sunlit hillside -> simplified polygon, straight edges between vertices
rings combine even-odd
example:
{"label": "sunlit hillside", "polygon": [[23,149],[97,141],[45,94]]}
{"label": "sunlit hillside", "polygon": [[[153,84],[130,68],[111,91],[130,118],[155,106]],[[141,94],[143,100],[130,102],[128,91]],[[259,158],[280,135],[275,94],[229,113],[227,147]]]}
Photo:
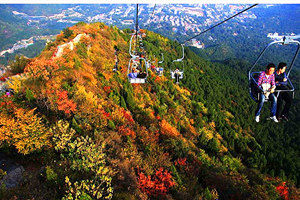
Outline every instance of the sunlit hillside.
{"label": "sunlit hillside", "polygon": [[[126,75],[130,56],[128,52],[131,31],[108,26],[102,23],[85,24],[80,23],[64,30],[56,38],[54,42],[48,43],[40,55],[33,59],[18,58],[6,75],[11,77],[5,82],[8,88],[14,89],[14,95],[0,94],[0,138],[2,151],[18,160],[25,168],[24,179],[17,187],[10,189],[2,189],[0,195],[4,199],[180,199],[298,199],[300,190],[295,186],[299,180],[297,156],[299,152],[293,140],[300,136],[290,135],[290,140],[280,143],[282,137],[286,137],[283,124],[276,126],[270,122],[266,122],[271,128],[266,129],[263,125],[255,126],[253,110],[255,105],[249,98],[243,87],[247,82],[241,74],[248,65],[243,61],[228,61],[228,63],[211,63],[197,56],[186,47],[184,61],[186,66],[184,78],[178,85],[169,77],[172,61],[182,56],[181,48],[178,43],[146,30],[140,30],[146,34],[143,40],[148,57],[157,67],[160,54],[164,53],[164,75],[160,77],[149,69],[146,84],[130,84]],[[120,49],[118,56],[120,71],[113,72],[115,61],[115,48]],[[275,149],[281,149],[282,158]],[[286,144],[290,145],[290,149],[284,150]],[[284,162],[289,163],[288,170]],[[270,153],[274,154],[271,159]]]}

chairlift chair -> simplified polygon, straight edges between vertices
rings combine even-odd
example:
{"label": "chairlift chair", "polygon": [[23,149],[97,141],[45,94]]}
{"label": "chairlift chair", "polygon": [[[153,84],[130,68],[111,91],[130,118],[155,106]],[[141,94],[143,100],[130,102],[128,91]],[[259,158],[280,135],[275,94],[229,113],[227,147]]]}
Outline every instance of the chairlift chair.
{"label": "chairlift chair", "polygon": [[[136,56],[134,57],[132,57],[129,62],[128,69],[127,73],[129,82],[132,83],[146,83],[146,82],[148,75],[148,65],[145,60],[146,59]],[[132,75],[134,68],[137,68],[141,70],[146,73],[146,76],[144,78],[132,77]],[[145,70],[143,70],[141,63],[141,61],[143,61],[145,65]]]}
{"label": "chairlift chair", "polygon": [[118,64],[119,60],[118,57],[118,53],[119,49],[115,48],[115,64],[113,70],[113,72],[117,72],[118,70]]}
{"label": "chairlift chair", "polygon": [[[183,79],[184,67],[184,61],[183,63],[184,55],[184,44],[181,44],[182,48],[182,52],[183,52],[182,58],[180,58],[176,60],[172,61],[174,62],[178,62],[181,63],[182,67],[182,71],[180,68],[178,72],[176,72],[176,69],[172,70],[172,69],[170,70],[171,76],[172,79],[176,79],[175,73],[176,74],[180,75],[179,76],[179,79]],[[177,79],[176,82],[177,83],[178,83]]]}
{"label": "chairlift chair", "polygon": [[[249,88],[249,92],[251,97],[255,102],[259,102],[259,95],[262,91],[262,90],[258,85],[258,78],[261,72],[253,72],[253,69],[267,49],[271,46],[277,44],[282,45],[286,45],[297,44],[298,46],[291,63],[289,67],[288,68],[287,76],[288,78],[291,71],[300,49],[300,42],[294,39],[296,39],[300,37],[300,35],[295,35],[297,36],[278,36],[273,39],[277,39],[277,40],[270,43],[265,47],[258,57],[255,62],[252,66],[248,73]],[[277,94],[277,98],[279,96],[280,92],[292,92],[294,98],[294,93],[295,89],[292,83],[289,78],[288,79],[288,85],[289,89],[283,90],[276,90],[275,88],[275,94]],[[268,101],[268,99],[265,100]]]}
{"label": "chairlift chair", "polygon": [[[146,82],[148,75],[148,67],[149,67],[147,62],[144,57],[140,57],[142,56],[138,54],[136,54],[137,52],[132,51],[132,41],[135,35],[133,34],[130,40],[129,53],[131,56],[131,58],[129,62],[128,67],[127,73],[128,79],[130,83],[146,83]],[[131,76],[135,67],[138,68],[146,73],[146,77],[145,78],[141,78],[133,77]],[[145,66],[145,70],[142,70],[142,64],[141,66],[142,61],[144,62]]]}
{"label": "chairlift chair", "polygon": [[165,69],[161,66],[159,66],[159,64],[162,64],[164,60],[163,53],[161,53],[162,57],[162,60],[158,62],[158,66],[157,65],[156,72],[158,76],[162,76],[163,74],[163,70]]}

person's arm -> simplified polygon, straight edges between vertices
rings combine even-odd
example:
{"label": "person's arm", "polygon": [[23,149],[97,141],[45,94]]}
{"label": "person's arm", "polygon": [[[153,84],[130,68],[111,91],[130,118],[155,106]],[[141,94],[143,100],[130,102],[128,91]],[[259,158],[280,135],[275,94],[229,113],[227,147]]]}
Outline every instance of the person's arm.
{"label": "person's arm", "polygon": [[283,75],[283,79],[281,75],[281,78],[280,75],[278,79],[280,80],[276,81],[276,83],[278,86],[283,85],[287,85],[287,77],[286,73],[281,74]]}
{"label": "person's arm", "polygon": [[273,75],[275,74],[271,75],[271,85],[270,92],[273,93],[274,92],[276,87],[275,80],[275,75]]}
{"label": "person's arm", "polygon": [[276,87],[275,80],[275,75],[273,73],[271,76],[271,87],[274,88]]}
{"label": "person's arm", "polygon": [[288,81],[287,83],[288,78],[286,74],[287,73],[284,73],[284,77],[282,82],[280,83],[283,85],[287,85]]}
{"label": "person's arm", "polygon": [[257,84],[259,88],[260,87],[263,79],[263,72],[261,72],[259,76]]}

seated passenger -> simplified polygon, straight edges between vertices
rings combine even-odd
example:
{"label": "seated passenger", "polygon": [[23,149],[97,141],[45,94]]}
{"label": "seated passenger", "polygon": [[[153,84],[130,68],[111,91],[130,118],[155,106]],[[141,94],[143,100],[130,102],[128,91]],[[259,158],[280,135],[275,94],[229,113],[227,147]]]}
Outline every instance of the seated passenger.
{"label": "seated passenger", "polygon": [[135,69],[137,68],[133,68],[131,73],[128,74],[128,76],[130,79],[134,79],[137,78],[138,74],[137,70]]}
{"label": "seated passenger", "polygon": [[156,68],[154,65],[151,65],[151,70],[154,72]]}
{"label": "seated passenger", "polygon": [[179,79],[181,75],[180,76],[180,72],[178,68],[176,68],[175,72],[174,70],[174,75],[177,85],[179,83]]}
{"label": "seated passenger", "polygon": [[141,71],[137,74],[137,78],[146,78],[147,76],[146,72]]}
{"label": "seated passenger", "polygon": [[164,74],[163,73],[163,68],[161,67],[160,66],[159,71],[160,75]]}
{"label": "seated passenger", "polygon": [[[274,73],[275,69],[275,65],[272,63],[271,63],[267,66],[266,71],[261,72],[259,76],[258,83],[257,82],[259,89],[260,87],[263,92],[262,92],[259,94],[260,96],[258,104],[255,115],[255,121],[258,122],[259,122],[260,114],[266,98],[266,94],[272,102],[271,111],[271,115],[270,119],[277,123],[278,123],[278,121],[276,117],[277,103],[277,99],[275,95],[274,96],[274,91],[276,87],[275,82],[275,77]],[[269,87],[263,87],[266,86],[269,85]]]}
{"label": "seated passenger", "polygon": [[[283,91],[279,93],[277,104],[277,111],[276,115],[277,119],[283,119],[287,121],[288,121],[288,115],[291,105],[293,101],[292,94],[291,92],[285,92]],[[277,90],[287,90],[291,89],[288,87],[288,78],[285,72],[286,68],[287,68],[287,64],[283,62],[279,63],[277,71],[273,74],[275,74],[275,82]],[[281,113],[281,108],[284,102],[285,102],[282,112]]]}

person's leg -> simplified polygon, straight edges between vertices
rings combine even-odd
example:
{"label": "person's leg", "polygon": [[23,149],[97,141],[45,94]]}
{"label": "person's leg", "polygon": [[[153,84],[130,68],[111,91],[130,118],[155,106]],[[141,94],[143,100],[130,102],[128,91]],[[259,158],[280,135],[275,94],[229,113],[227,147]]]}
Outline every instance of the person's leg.
{"label": "person's leg", "polygon": [[273,94],[275,93],[271,93],[269,96],[269,98],[272,102],[271,109],[271,115],[272,117],[276,115],[277,105],[277,99],[275,95]]}
{"label": "person's leg", "polygon": [[255,114],[255,116],[259,116],[265,100],[265,95],[261,93],[259,95],[260,98],[259,101]]}
{"label": "person's leg", "polygon": [[276,114],[277,120],[281,115],[281,109],[283,101],[283,95],[282,97],[283,93],[281,92],[278,97],[277,102],[277,110]]}
{"label": "person's leg", "polygon": [[288,116],[288,115],[293,99],[292,101],[292,96],[290,92],[284,92],[283,94],[283,98],[285,102],[284,109],[283,107],[282,115],[286,116],[287,118]]}

